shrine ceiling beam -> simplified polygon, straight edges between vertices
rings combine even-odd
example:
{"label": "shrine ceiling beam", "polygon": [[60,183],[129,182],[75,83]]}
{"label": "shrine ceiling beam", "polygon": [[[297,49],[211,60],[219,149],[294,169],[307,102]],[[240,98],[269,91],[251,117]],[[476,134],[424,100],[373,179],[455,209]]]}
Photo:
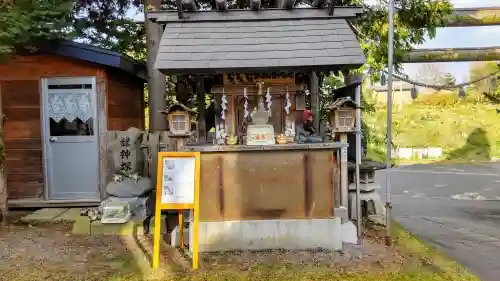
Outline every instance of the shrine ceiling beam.
{"label": "shrine ceiling beam", "polygon": [[432,49],[415,49],[404,56],[401,62],[406,63],[421,63],[444,62],[457,62],[480,61],[500,61],[500,45],[495,47],[473,48],[454,48]]}

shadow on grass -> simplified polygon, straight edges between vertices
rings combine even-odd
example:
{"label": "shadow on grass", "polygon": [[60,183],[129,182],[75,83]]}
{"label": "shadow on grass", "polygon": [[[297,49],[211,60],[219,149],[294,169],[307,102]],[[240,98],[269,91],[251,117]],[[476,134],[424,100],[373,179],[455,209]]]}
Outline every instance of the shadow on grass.
{"label": "shadow on grass", "polygon": [[482,128],[475,128],[468,137],[464,145],[459,148],[449,152],[446,156],[445,161],[491,161],[491,145],[489,141],[487,136],[487,132]]}

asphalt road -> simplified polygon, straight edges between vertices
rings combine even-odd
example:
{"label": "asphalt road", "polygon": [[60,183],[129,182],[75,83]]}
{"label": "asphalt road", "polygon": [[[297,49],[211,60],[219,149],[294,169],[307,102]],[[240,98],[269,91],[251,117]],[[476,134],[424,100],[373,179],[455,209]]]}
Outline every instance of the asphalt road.
{"label": "asphalt road", "polygon": [[[432,244],[437,248],[478,275],[483,281],[498,281],[500,274],[500,163],[488,163],[479,165],[457,165],[453,166],[427,165],[414,165],[393,169],[391,173],[391,191],[393,206],[393,217],[407,229],[424,240]],[[382,185],[381,195],[385,197],[385,171],[379,171],[376,176],[376,180]]]}

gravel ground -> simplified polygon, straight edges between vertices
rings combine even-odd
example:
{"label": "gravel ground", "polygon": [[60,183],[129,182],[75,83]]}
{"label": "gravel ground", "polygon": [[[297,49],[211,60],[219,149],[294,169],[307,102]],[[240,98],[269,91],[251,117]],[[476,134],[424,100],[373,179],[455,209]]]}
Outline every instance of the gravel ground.
{"label": "gravel ground", "polygon": [[405,262],[405,257],[401,254],[393,249],[388,248],[379,240],[375,238],[365,238],[361,245],[345,244],[342,251],[313,250],[305,251],[274,250],[266,251],[239,251],[220,253],[206,253],[201,255],[203,268],[210,270],[222,270],[231,268],[241,270],[249,270],[254,268],[271,267],[297,268],[304,267],[327,269],[329,268],[334,271],[347,272],[376,272],[390,270],[398,270]]}
{"label": "gravel ground", "polygon": [[[18,281],[51,280],[146,280],[144,269],[137,262],[137,250],[130,238],[111,236],[78,236],[70,234],[71,227],[63,225],[11,225],[8,230],[0,233],[0,280]],[[396,271],[400,270],[407,259],[395,250],[387,248],[375,238],[366,238],[361,246],[345,245],[343,252],[333,252],[321,250],[301,251],[290,251],[280,250],[253,252],[247,251],[201,254],[201,272],[218,272],[222,270],[244,271],[258,269],[294,268],[299,269],[318,269],[339,272],[373,272]],[[163,271],[181,273],[189,269],[189,264],[179,252],[171,249],[162,249],[162,265]],[[143,237],[141,243],[150,245],[146,251],[151,253],[152,237]],[[134,278],[125,278],[121,276],[134,276]],[[155,273],[147,276],[159,276]]]}

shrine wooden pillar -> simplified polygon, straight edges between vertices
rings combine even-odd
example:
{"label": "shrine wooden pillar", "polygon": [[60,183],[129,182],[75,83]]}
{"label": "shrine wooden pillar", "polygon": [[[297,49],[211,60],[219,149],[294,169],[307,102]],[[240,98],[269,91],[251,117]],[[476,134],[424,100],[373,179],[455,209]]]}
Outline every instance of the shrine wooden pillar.
{"label": "shrine wooden pillar", "polygon": [[[145,15],[145,19],[147,42],[147,61],[148,83],[149,122],[149,130],[153,132],[158,131],[166,130],[167,126],[166,119],[160,111],[165,109],[166,105],[165,92],[166,94],[166,79],[164,74],[154,68],[154,65],[158,51],[160,42],[163,32],[161,24],[148,20],[146,14]],[[144,6],[147,7],[151,7],[155,10],[161,10],[161,0],[146,0]],[[145,8],[145,13],[148,12],[147,8]]]}
{"label": "shrine wooden pillar", "polygon": [[198,107],[198,120],[197,118],[198,123],[197,128],[198,132],[198,142],[201,143],[206,143],[207,136],[206,127],[205,113],[206,109],[205,99],[205,95],[204,78],[202,77],[197,77],[196,86],[196,92]]}
{"label": "shrine wooden pillar", "polygon": [[311,94],[310,99],[311,109],[315,116],[314,123],[314,125],[317,130],[320,129],[319,126],[320,122],[319,101],[319,80],[316,72],[311,72],[309,82],[310,96]]}

